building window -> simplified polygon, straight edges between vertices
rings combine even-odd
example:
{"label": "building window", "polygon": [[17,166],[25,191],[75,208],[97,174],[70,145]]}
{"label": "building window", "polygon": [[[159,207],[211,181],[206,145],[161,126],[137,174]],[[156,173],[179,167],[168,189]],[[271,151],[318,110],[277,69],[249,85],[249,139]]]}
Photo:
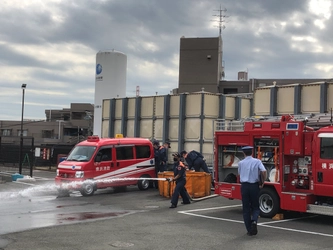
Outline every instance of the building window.
{"label": "building window", "polygon": [[53,130],[42,130],[42,138],[53,138]]}
{"label": "building window", "polygon": [[[23,130],[23,135],[22,133],[23,136],[27,136],[28,132],[27,130]],[[22,130],[18,130],[18,132],[17,136],[21,136],[21,131]]]}
{"label": "building window", "polygon": [[224,88],[223,93],[224,94],[237,94],[238,93],[238,89],[236,88]]}
{"label": "building window", "polygon": [[11,129],[2,129],[1,131],[1,135],[4,136],[11,136],[11,132],[12,134]]}
{"label": "building window", "polygon": [[72,114],[71,115],[73,120],[83,120],[85,115],[85,113],[79,112],[72,112]]}

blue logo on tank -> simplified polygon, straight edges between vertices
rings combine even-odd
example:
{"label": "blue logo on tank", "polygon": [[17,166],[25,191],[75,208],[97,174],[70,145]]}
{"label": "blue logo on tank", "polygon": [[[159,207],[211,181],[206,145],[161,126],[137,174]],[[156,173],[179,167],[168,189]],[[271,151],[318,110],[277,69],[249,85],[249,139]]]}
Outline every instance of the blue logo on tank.
{"label": "blue logo on tank", "polygon": [[96,74],[99,75],[102,71],[102,65],[101,64],[97,64],[96,67]]}

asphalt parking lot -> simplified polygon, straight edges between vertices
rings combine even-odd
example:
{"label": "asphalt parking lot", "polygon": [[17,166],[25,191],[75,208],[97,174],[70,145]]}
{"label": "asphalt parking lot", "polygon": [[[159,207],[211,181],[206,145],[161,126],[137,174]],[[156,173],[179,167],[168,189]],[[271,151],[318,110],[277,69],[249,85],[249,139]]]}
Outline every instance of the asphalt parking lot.
{"label": "asphalt parking lot", "polygon": [[57,198],[57,193],[52,187],[54,173],[49,175],[42,172],[36,175],[36,181],[28,183],[10,183],[0,184],[1,210],[0,219],[1,223],[0,240],[0,249],[149,249],[244,249],[248,250],[257,249],[332,249],[333,238],[332,223],[332,217],[294,213],[286,213],[284,220],[277,221],[265,218],[260,218],[258,226],[258,236],[247,236],[242,220],[242,211],[240,202],[217,197],[186,205],[180,205],[175,209],[169,209],[170,199],[160,196],[157,190],[140,191],[135,187],[129,187],[126,191],[116,192],[112,189],[99,190],[93,197],[83,197],[78,193],[74,193],[69,197]]}

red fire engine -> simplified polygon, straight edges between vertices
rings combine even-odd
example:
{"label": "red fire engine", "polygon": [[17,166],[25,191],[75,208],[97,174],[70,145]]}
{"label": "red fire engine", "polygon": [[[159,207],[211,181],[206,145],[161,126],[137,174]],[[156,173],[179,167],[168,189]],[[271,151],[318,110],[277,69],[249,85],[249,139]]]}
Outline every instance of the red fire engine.
{"label": "red fire engine", "polygon": [[215,193],[230,199],[241,199],[240,185],[238,174],[238,162],[245,157],[240,147],[249,145],[254,147],[253,156],[261,160],[267,171],[267,178],[263,187],[260,192],[259,202],[262,217],[272,217],[283,210],[305,212],[328,215],[333,215],[333,132],[332,119],[327,119],[325,128],[315,123],[315,118],[309,119],[299,119],[292,116],[283,116],[278,119],[253,119],[249,121],[236,121],[227,123],[226,121],[217,121],[214,142],[214,167]]}

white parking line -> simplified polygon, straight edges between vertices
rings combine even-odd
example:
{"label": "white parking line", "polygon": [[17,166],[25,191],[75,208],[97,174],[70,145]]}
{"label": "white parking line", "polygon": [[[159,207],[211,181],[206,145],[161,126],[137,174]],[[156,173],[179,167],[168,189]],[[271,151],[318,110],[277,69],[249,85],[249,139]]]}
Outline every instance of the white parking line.
{"label": "white parking line", "polygon": [[229,208],[240,207],[243,205],[231,205],[229,206],[215,207],[200,209],[196,209],[183,211],[179,211],[179,213],[190,212],[204,211],[213,210],[224,209]]}
{"label": "white parking line", "polygon": [[301,233],[315,235],[323,236],[328,237],[333,237],[333,234],[329,234],[321,233],[317,232],[309,231],[294,229],[279,227],[268,225],[263,225],[257,224],[264,227],[266,227],[276,229],[287,231],[289,231]]}
{"label": "white parking line", "polygon": [[[313,215],[315,216],[311,216],[300,218],[290,219],[277,221],[258,223],[258,226],[286,231],[308,234],[320,236],[329,237],[333,238],[333,234],[329,234],[311,231],[301,230],[288,228],[269,225],[268,224],[276,223],[281,222],[279,223],[286,222],[316,217],[318,215]],[[241,205],[233,205],[231,206],[216,207],[210,208],[198,209],[182,211],[178,211],[178,213],[184,214],[192,216],[204,218],[209,219],[239,223],[243,223],[245,222],[237,220],[222,218],[209,216],[192,213],[194,212],[205,211],[223,209],[237,207],[243,206]]]}
{"label": "white parking line", "polygon": [[319,216],[317,215],[312,215],[314,216],[310,216],[298,218],[288,219],[278,220],[266,222],[260,223],[257,224],[259,225],[265,225],[277,223],[286,222],[299,220],[303,220],[309,218],[314,218]]}
{"label": "white parking line", "polygon": [[208,216],[195,214],[193,213],[182,211],[178,212],[184,214],[185,214],[193,216],[205,218],[210,219],[225,221],[233,222],[238,223],[243,223],[243,221],[234,220],[230,219],[221,218]]}

